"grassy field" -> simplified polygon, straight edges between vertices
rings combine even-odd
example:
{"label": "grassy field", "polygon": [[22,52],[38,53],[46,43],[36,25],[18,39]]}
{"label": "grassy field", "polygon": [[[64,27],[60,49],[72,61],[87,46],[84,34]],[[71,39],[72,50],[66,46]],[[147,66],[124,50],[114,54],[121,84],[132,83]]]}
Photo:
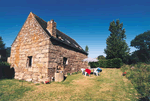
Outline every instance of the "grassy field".
{"label": "grassy field", "polygon": [[111,69],[103,68],[100,76],[91,75],[91,77],[87,76],[81,75],[81,73],[69,76],[67,78],[64,82],[56,83],[58,82],[53,82],[50,84],[35,84],[28,82],[24,82],[16,80],[10,79],[8,79],[0,80],[0,101],[27,101],[54,101],[79,101],[77,100],[84,101],[130,101],[134,101],[138,100],[138,94],[137,92],[131,83],[126,77],[122,76],[122,73],[120,69]]}

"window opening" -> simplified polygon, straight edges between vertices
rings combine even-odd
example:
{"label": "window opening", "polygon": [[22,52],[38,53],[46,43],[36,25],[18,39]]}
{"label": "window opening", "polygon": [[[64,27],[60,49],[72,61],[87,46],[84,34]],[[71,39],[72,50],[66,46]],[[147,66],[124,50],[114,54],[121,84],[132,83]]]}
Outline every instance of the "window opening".
{"label": "window opening", "polygon": [[28,56],[27,61],[27,67],[31,67],[32,65],[32,56]]}
{"label": "window opening", "polygon": [[70,40],[69,42],[66,38],[65,40],[70,44]]}
{"label": "window opening", "polygon": [[65,57],[63,57],[63,65],[67,65],[68,63],[68,59]]}

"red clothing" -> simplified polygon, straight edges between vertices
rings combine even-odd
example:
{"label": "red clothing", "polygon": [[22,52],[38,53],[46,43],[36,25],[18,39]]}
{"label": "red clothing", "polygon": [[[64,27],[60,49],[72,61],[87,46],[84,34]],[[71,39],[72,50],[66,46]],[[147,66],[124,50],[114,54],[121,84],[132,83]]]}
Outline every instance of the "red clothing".
{"label": "red clothing", "polygon": [[90,75],[91,71],[90,69],[86,69],[85,71]]}

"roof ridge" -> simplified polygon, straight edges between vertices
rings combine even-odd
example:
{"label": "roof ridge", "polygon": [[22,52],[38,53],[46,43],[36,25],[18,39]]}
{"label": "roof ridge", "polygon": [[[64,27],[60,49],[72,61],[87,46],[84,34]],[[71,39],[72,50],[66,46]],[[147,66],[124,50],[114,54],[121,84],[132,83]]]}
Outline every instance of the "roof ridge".
{"label": "roof ridge", "polygon": [[47,22],[38,16],[32,12],[32,14],[42,20],[47,23]]}

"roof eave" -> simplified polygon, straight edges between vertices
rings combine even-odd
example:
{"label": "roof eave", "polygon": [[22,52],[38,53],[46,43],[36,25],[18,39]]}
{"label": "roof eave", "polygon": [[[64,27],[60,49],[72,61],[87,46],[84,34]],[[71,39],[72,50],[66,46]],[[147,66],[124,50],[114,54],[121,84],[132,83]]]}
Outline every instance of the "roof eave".
{"label": "roof eave", "polygon": [[83,54],[88,55],[88,53],[83,50],[79,50],[78,48],[73,47],[70,45],[69,45],[58,39],[53,37],[52,35],[51,38],[56,40],[66,45],[79,51],[80,52],[85,53]]}

